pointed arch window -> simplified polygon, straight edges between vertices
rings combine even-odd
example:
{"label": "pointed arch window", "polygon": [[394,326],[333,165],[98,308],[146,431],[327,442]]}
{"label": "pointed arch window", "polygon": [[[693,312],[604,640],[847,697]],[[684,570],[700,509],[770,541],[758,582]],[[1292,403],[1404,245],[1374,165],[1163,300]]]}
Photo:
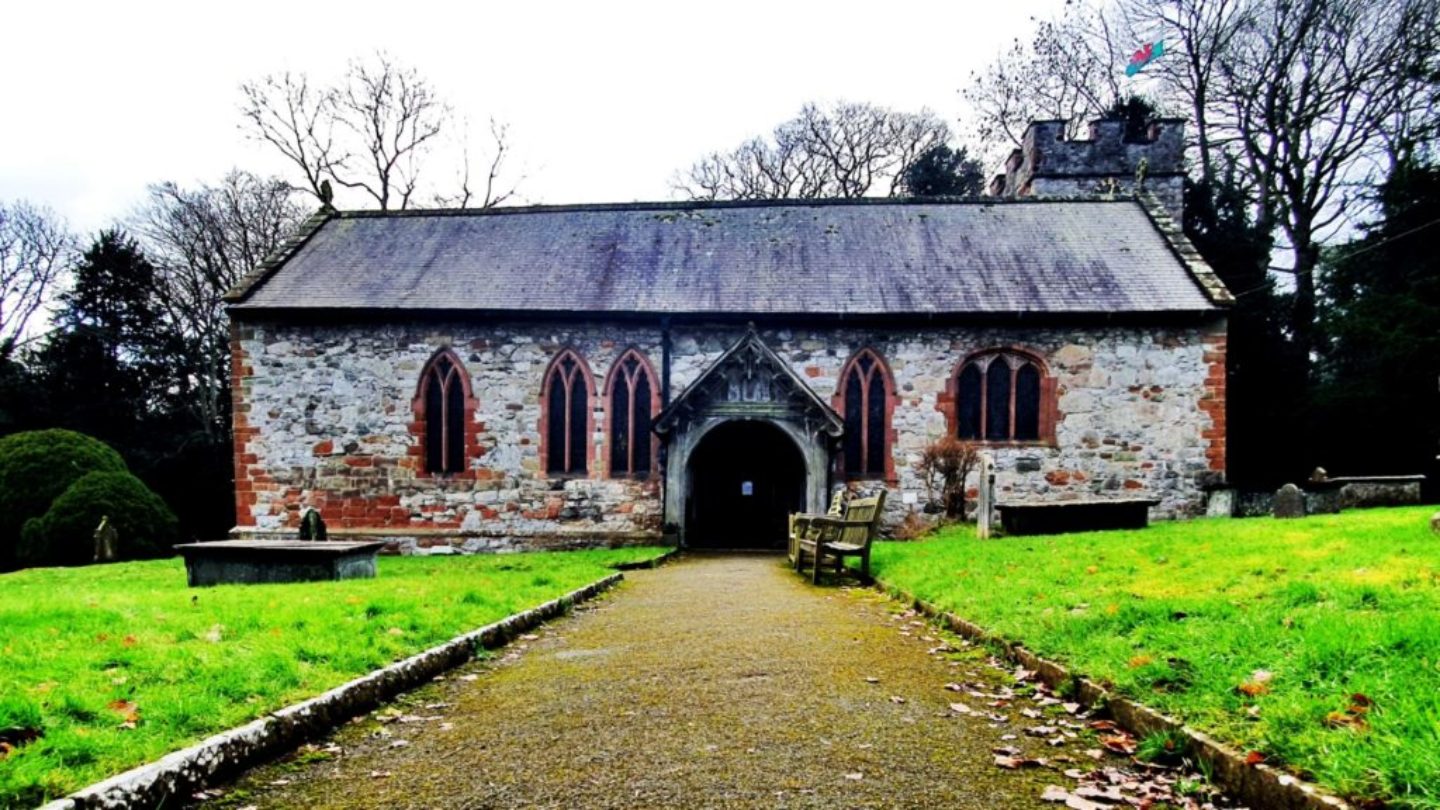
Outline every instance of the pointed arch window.
{"label": "pointed arch window", "polygon": [[846,478],[891,478],[889,463],[890,400],[893,395],[888,369],[877,353],[865,348],[851,360],[842,376],[841,391],[845,424],[843,465]]}
{"label": "pointed arch window", "polygon": [[429,473],[456,473],[466,469],[465,434],[468,416],[473,410],[466,371],[450,350],[441,350],[428,362],[421,375],[416,407],[423,423],[423,470]]}
{"label": "pointed arch window", "polygon": [[658,406],[657,390],[655,386],[653,372],[647,360],[637,350],[631,349],[624,353],[611,371],[608,385],[609,447],[609,468],[611,477],[648,477],[653,470],[657,444],[652,432],[653,418]]}
{"label": "pointed arch window", "polygon": [[1053,398],[1053,387],[1040,362],[1031,356],[1014,351],[1000,350],[977,354],[963,362],[955,379],[955,415],[956,435],[963,440],[993,442],[1030,442],[1050,439],[1052,421],[1047,403]]}
{"label": "pointed arch window", "polygon": [[559,475],[585,475],[588,471],[588,438],[590,434],[590,374],[582,359],[574,351],[566,350],[555,358],[547,372],[543,394],[545,423],[542,433],[545,443],[545,465],[547,473]]}

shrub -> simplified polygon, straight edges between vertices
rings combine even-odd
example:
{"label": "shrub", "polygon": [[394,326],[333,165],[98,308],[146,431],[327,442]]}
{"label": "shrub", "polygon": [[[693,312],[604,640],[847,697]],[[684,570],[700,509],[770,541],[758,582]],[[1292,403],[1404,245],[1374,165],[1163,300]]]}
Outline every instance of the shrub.
{"label": "shrub", "polygon": [[115,450],[97,439],[68,430],[54,429],[17,433],[0,439],[0,571],[12,566],[21,530],[27,520],[44,515],[54,500],[85,474],[98,471],[123,472],[127,470],[125,462]]}
{"label": "shrub", "polygon": [[94,533],[102,518],[107,518],[117,533],[117,559],[133,559],[167,554],[178,538],[178,521],[166,504],[137,478],[127,472],[105,471],[84,475],[58,497],[44,515],[25,522],[20,547],[20,560],[27,565],[79,565],[93,562],[95,549]]}
{"label": "shrub", "polygon": [[926,487],[930,504],[940,503],[947,519],[956,520],[963,518],[965,510],[965,480],[979,461],[979,453],[975,446],[950,435],[936,440],[926,446],[914,467]]}

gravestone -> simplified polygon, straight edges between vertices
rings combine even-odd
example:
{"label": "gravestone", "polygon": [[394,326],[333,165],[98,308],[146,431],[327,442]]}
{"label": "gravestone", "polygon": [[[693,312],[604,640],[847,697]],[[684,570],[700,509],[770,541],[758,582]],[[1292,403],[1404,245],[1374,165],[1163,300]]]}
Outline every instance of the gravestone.
{"label": "gravestone", "polygon": [[1287,483],[1277,491],[1274,498],[1273,511],[1274,517],[1283,519],[1304,517],[1306,513],[1304,493],[1295,484]]}
{"label": "gravestone", "polygon": [[1436,512],[1432,517],[1430,522],[1432,531],[1440,535],[1440,512]]}
{"label": "gravestone", "polygon": [[1207,502],[1206,513],[1207,517],[1234,517],[1236,501],[1236,493],[1234,489],[1225,488],[1211,491]]}
{"label": "gravestone", "polygon": [[311,508],[306,510],[300,521],[299,534],[299,539],[306,541],[327,541],[327,529],[322,517],[317,509]]}
{"label": "gravestone", "polygon": [[988,454],[981,454],[979,473],[979,482],[977,504],[977,538],[982,539],[990,539],[992,528],[992,519],[995,503],[994,493],[995,467],[993,458]]}
{"label": "gravestone", "polygon": [[94,562],[101,563],[114,561],[118,555],[118,533],[114,527],[109,521],[108,516],[103,516],[93,536],[94,542]]}

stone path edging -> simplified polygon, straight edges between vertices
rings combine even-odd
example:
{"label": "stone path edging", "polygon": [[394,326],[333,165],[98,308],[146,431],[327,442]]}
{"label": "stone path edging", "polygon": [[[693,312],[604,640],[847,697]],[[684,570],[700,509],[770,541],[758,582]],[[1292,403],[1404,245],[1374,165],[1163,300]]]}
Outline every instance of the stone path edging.
{"label": "stone path edging", "polygon": [[1224,790],[1252,806],[1285,810],[1354,810],[1344,800],[1326,793],[1318,786],[1263,763],[1252,765],[1246,763],[1244,755],[1204,733],[1186,726],[1179,720],[1133,700],[1116,695],[1094,680],[1074,673],[1061,664],[1041,657],[1017,642],[1013,642],[920,599],[901,589],[890,586],[876,578],[875,587],[888,595],[897,596],[926,616],[939,620],[950,630],[967,639],[998,645],[1012,661],[1032,671],[1052,689],[1059,689],[1066,681],[1076,684],[1075,699],[1088,707],[1103,702],[1115,721],[1135,735],[1141,736],[1163,731],[1176,731],[1188,738],[1190,751],[1212,768],[1212,778]]}
{"label": "stone path edging", "polygon": [[99,782],[42,806],[39,810],[87,810],[91,808],[155,807],[177,796],[187,796],[220,777],[237,772],[324,733],[394,695],[423,684],[443,672],[469,661],[478,650],[496,648],[546,621],[565,614],[576,605],[589,600],[623,580],[623,573],[615,573],[546,603],[469,632],[336,687],[317,696],[277,710],[247,724],[210,737],[194,745]]}

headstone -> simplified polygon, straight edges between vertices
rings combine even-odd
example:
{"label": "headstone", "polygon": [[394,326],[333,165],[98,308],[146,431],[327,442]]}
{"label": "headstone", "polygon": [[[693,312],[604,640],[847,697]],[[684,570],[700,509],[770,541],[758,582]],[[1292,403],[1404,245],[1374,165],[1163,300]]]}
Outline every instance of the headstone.
{"label": "headstone", "polygon": [[118,532],[109,521],[108,516],[103,516],[93,536],[94,542],[94,562],[99,563],[114,561],[118,555]]}
{"label": "headstone", "polygon": [[1235,489],[1217,489],[1210,492],[1206,508],[1206,516],[1211,517],[1233,517],[1235,511],[1236,493]]}
{"label": "headstone", "polygon": [[299,532],[299,539],[310,541],[327,541],[327,531],[325,523],[317,509],[311,508],[305,511],[301,518]]}
{"label": "headstone", "polygon": [[1306,515],[1304,494],[1299,487],[1291,483],[1287,483],[1278,490],[1274,498],[1273,515],[1277,518],[1300,518]]}
{"label": "headstone", "polygon": [[1432,517],[1430,523],[1432,531],[1440,535],[1440,512],[1436,512]]}
{"label": "headstone", "polygon": [[977,505],[977,538],[982,539],[990,539],[992,528],[992,518],[994,510],[994,495],[995,467],[993,458],[987,453],[981,454],[980,461],[978,494]]}
{"label": "headstone", "polygon": [[1316,467],[1312,472],[1310,476],[1309,481],[1313,483],[1323,482],[1328,480],[1328,472],[1322,467]]}

